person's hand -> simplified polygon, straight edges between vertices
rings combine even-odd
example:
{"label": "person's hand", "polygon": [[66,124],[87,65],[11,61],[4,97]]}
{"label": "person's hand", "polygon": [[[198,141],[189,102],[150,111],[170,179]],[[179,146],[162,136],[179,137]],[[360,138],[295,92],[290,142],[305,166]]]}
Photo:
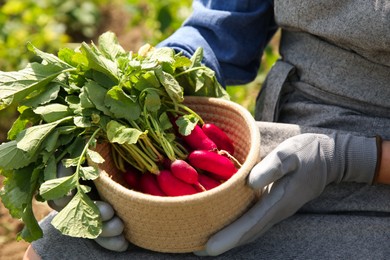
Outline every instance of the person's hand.
{"label": "person's hand", "polygon": [[129,243],[123,235],[124,225],[121,219],[117,216],[116,216],[114,211],[110,204],[106,202],[102,201],[94,201],[98,207],[100,212],[103,223],[102,231],[100,235],[94,240],[101,246],[109,250],[114,251],[121,252],[125,251],[128,247]]}
{"label": "person's hand", "polygon": [[[110,204],[106,202],[98,200],[95,200],[94,202],[98,208],[102,219],[102,231],[100,235],[94,240],[101,246],[109,250],[114,251],[121,252],[126,250],[129,246],[129,242],[125,238],[123,234],[124,225],[121,219],[117,216],[115,214],[114,210]],[[57,211],[61,210],[68,204],[75,194],[75,191],[71,191],[68,195],[58,199],[54,200],[49,200],[48,205],[53,209]],[[66,168],[62,163],[59,163],[57,169],[57,178],[68,176],[74,173],[74,169],[70,168]]]}
{"label": "person's hand", "polygon": [[322,193],[326,186],[331,183],[350,182],[372,183],[375,171],[377,151],[375,138],[368,138],[337,134],[328,136],[320,134],[301,134],[288,139],[282,143],[251,170],[248,179],[248,185],[254,189],[261,190],[268,185],[259,201],[247,212],[240,218],[211,237],[203,251],[193,252],[197,255],[219,255],[235,247],[248,243],[259,237],[275,224],[294,214],[302,206]]}

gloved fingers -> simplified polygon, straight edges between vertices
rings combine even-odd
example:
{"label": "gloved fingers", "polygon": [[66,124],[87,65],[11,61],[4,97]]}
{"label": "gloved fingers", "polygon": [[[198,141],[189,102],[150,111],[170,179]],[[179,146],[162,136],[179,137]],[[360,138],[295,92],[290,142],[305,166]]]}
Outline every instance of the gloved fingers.
{"label": "gloved fingers", "polygon": [[129,243],[122,234],[118,236],[110,237],[99,237],[95,239],[94,239],[98,244],[104,248],[112,251],[121,252],[126,251],[129,245]]}
{"label": "gloved fingers", "polygon": [[104,201],[94,201],[95,204],[98,208],[100,212],[101,218],[103,222],[109,220],[113,217],[115,213],[114,210],[110,204]]}
{"label": "gloved fingers", "polygon": [[279,153],[275,151],[269,154],[260,162],[253,167],[248,177],[248,184],[251,188],[256,190],[261,189],[270,184],[278,180],[287,174],[286,169],[292,170],[291,167],[287,168],[283,164],[287,160],[282,160]]}
{"label": "gloved fingers", "polygon": [[280,208],[284,206],[283,204],[285,195],[284,185],[286,184],[287,180],[282,180],[283,184],[276,189],[273,190],[272,193],[266,194],[248,211],[238,219],[211,237],[206,244],[205,250],[194,252],[195,255],[204,256],[204,255],[215,256],[219,255],[233,248],[252,240],[256,236],[258,236],[264,232],[275,223],[274,221],[275,215]]}
{"label": "gloved fingers", "polygon": [[75,171],[75,167],[65,167],[62,162],[58,163],[57,168],[57,178],[66,177],[72,175]]}
{"label": "gloved fingers", "polygon": [[122,247],[119,247],[117,251],[119,252],[123,252],[127,250],[129,247],[130,243],[126,240],[126,242],[122,244]]}
{"label": "gloved fingers", "polygon": [[52,200],[48,200],[47,203],[50,208],[58,212],[62,210],[63,207],[56,206],[58,205]]}
{"label": "gloved fingers", "polygon": [[111,219],[107,221],[104,221],[102,227],[102,231],[99,237],[111,237],[121,235],[124,229],[124,225],[122,221],[119,217],[116,216]]}
{"label": "gloved fingers", "polygon": [[70,196],[65,196],[61,198],[53,200],[48,200],[47,202],[49,206],[53,209],[57,211],[61,211],[70,201],[73,197],[74,195]]}
{"label": "gloved fingers", "polygon": [[289,138],[280,144],[259,163],[253,167],[249,175],[248,181],[248,185],[254,189],[260,189],[280,179],[284,176],[290,173],[295,172],[301,167],[303,161],[308,159],[307,155],[309,154],[312,158],[316,159],[319,155],[318,154],[319,149],[318,148],[319,144],[317,135],[309,134],[302,134]]}

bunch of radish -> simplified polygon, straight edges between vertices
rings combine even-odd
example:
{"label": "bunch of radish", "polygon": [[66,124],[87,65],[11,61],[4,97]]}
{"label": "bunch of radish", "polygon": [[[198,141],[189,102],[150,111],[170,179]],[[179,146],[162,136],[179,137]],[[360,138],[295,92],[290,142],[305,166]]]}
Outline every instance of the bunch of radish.
{"label": "bunch of radish", "polygon": [[128,167],[124,173],[124,178],[131,189],[151,195],[162,196],[178,196],[189,195],[209,190],[215,188],[235,174],[240,166],[240,163],[233,156],[235,151],[233,143],[224,131],[213,123],[204,123],[201,125],[197,123],[189,135],[184,135],[176,133],[177,138],[181,141],[186,148],[188,153],[186,158],[170,160],[166,158],[159,166],[159,170],[157,173],[143,172],[143,173],[132,167]]}

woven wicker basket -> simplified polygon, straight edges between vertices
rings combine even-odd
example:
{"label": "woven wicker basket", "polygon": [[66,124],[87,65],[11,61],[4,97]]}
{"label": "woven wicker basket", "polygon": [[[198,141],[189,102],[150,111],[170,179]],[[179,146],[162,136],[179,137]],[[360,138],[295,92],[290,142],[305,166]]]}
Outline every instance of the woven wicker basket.
{"label": "woven wicker basket", "polygon": [[234,176],[218,187],[211,190],[193,195],[176,197],[163,197],[148,195],[125,188],[124,182],[110,157],[110,149],[106,146],[98,146],[98,151],[107,161],[100,166],[100,177],[94,181],[101,197],[113,206],[117,214],[125,222],[125,236],[132,243],[143,248],[160,252],[181,253],[202,250],[209,237],[216,232],[233,221],[249,208],[258,196],[245,184],[247,176],[250,170],[260,159],[260,135],[253,118],[247,110],[233,102],[217,98],[195,97],[185,97],[185,104],[202,116],[206,122],[212,122],[222,128],[233,141],[236,149],[235,156],[243,165]]}

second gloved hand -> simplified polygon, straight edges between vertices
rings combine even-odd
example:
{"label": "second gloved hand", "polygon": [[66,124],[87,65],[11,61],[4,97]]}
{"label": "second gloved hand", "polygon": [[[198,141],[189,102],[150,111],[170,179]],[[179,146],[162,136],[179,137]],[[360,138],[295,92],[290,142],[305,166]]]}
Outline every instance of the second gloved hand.
{"label": "second gloved hand", "polygon": [[369,138],[340,134],[327,135],[317,134],[301,134],[288,139],[282,143],[251,170],[248,180],[248,185],[255,190],[261,190],[268,185],[267,190],[256,204],[240,218],[211,237],[207,243],[204,251],[193,252],[197,255],[219,255],[235,247],[248,243],[259,237],[274,225],[292,215],[306,203],[320,195],[328,184],[332,183],[347,182],[372,183],[377,160],[377,150],[375,138]]}
{"label": "second gloved hand", "polygon": [[94,201],[98,207],[100,212],[103,223],[102,232],[95,240],[99,245],[109,250],[113,251],[122,252],[126,250],[129,246],[129,242],[125,238],[123,234],[124,225],[121,219],[117,216],[116,216],[114,211],[110,204],[106,202],[102,201]]}
{"label": "second gloved hand", "polygon": [[[104,201],[96,200],[94,202],[98,208],[101,216],[102,222],[102,231],[100,235],[94,240],[102,247],[112,251],[122,252],[126,250],[129,246],[129,242],[125,238],[123,234],[124,225],[121,219],[117,216],[115,214],[114,210],[110,204]],[[59,199],[53,200],[48,201],[48,205],[52,208],[57,211],[61,210],[68,204],[75,194],[75,192],[73,191],[66,196]],[[62,163],[59,163],[57,169],[57,178],[68,176],[74,173],[74,169],[70,168],[66,168]]]}

